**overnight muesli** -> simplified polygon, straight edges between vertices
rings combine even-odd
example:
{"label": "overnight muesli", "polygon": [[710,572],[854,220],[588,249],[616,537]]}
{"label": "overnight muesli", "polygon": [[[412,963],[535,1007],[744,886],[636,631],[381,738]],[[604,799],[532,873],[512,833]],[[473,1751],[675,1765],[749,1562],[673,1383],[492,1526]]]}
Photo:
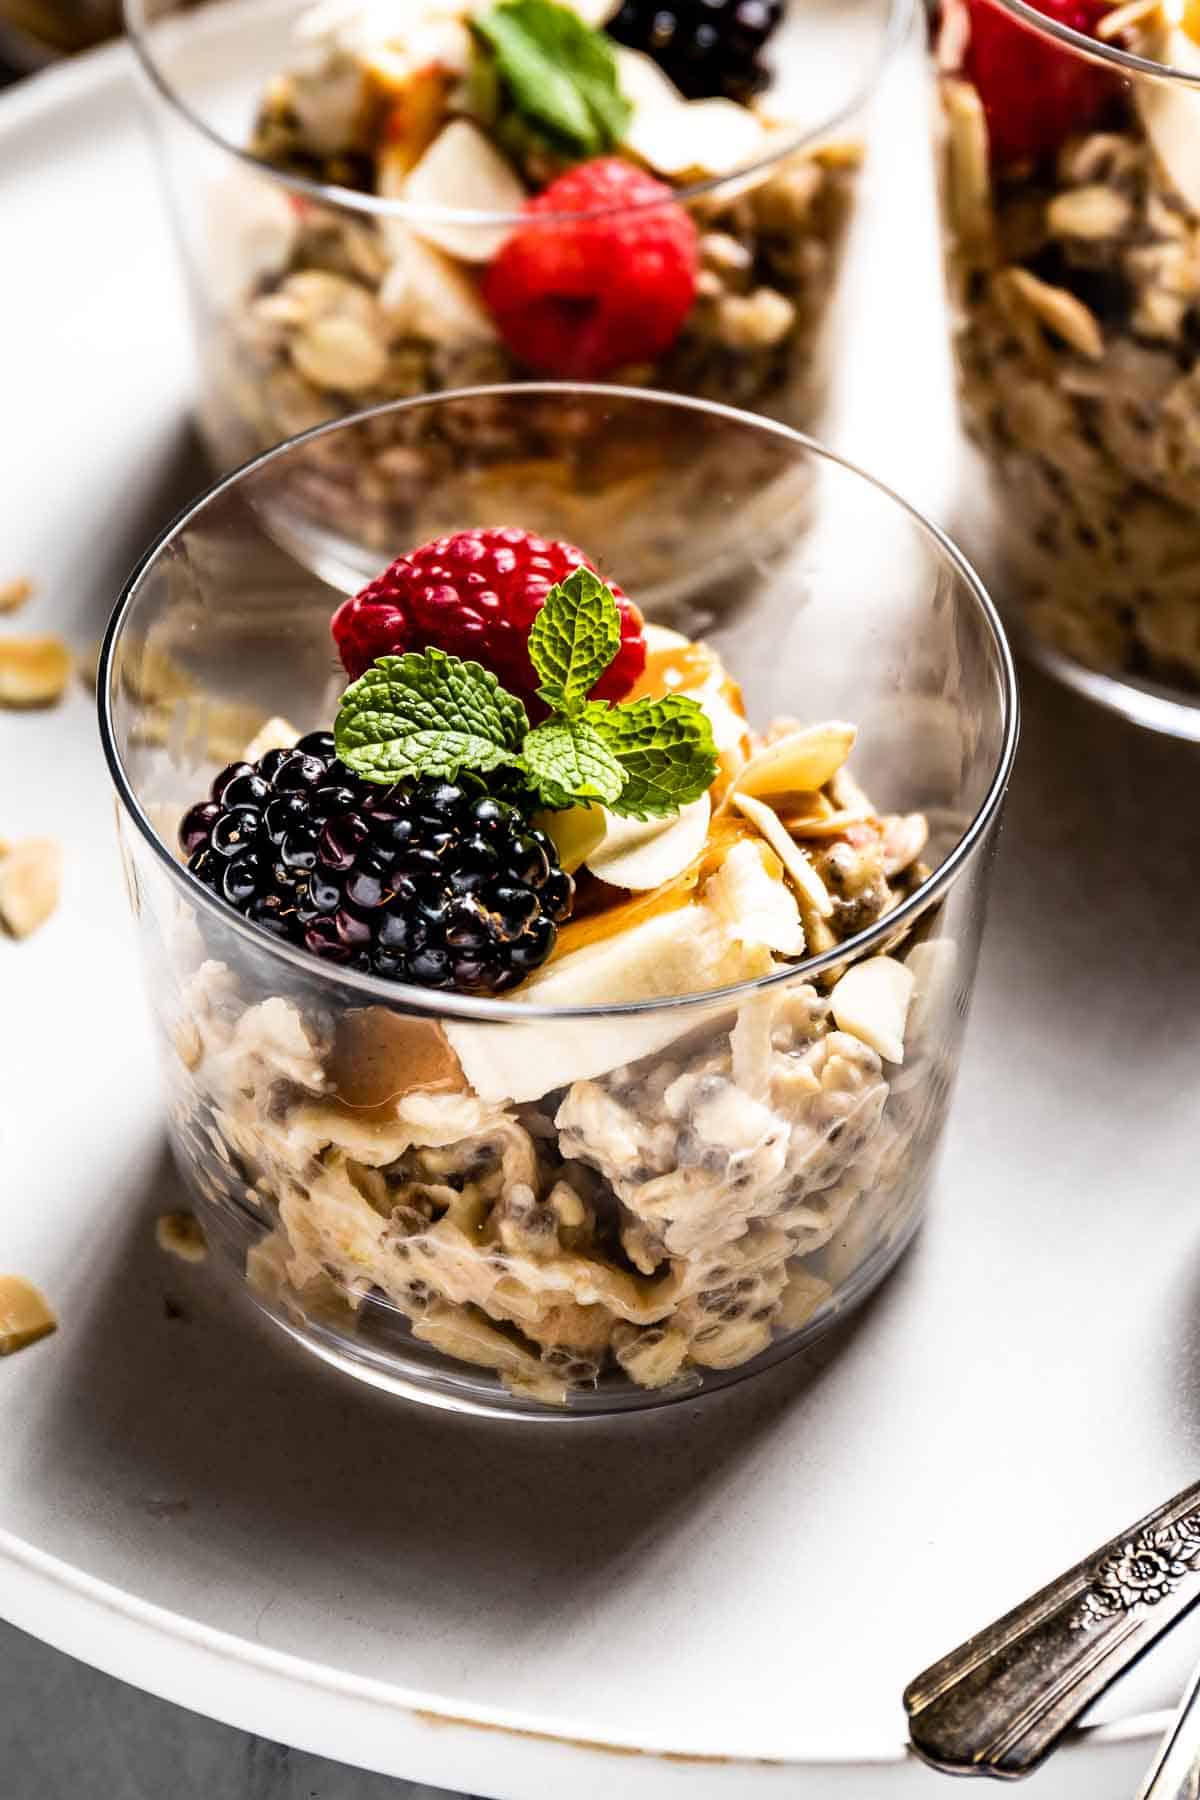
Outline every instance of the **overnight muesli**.
{"label": "overnight muesli", "polygon": [[[1148,679],[1200,695],[1200,121],[1200,93],[1177,81],[1129,80],[1039,36],[992,0],[947,0],[939,9],[937,41],[943,156],[943,200],[960,393],[965,420],[992,473],[1006,579],[1034,636],[1095,670]],[[1046,17],[1193,77],[1200,75],[1200,10],[1190,3],[1177,13],[1153,0],[1036,0]]]}
{"label": "overnight muesli", "polygon": [[[333,615],[333,637],[350,680],[330,729],[275,721],[181,818],[178,850],[219,908],[188,907],[176,933],[175,1115],[191,1174],[212,1206],[258,1222],[246,1272],[269,1309],[343,1332],[385,1330],[496,1375],[519,1396],[556,1405],[604,1380],[655,1388],[744,1364],[821,1310],[834,1290],[821,1259],[839,1239],[852,1261],[860,1213],[866,1240],[891,1240],[911,1227],[915,1202],[910,1163],[922,961],[947,951],[924,928],[898,930],[881,951],[808,980],[761,982],[876,925],[923,881],[926,819],[878,812],[849,772],[856,730],[846,722],[750,724],[733,674],[709,646],[655,625],[576,548],[503,527],[456,533],[408,553]],[[397,984],[396,999],[250,981],[223,942],[229,908],[333,976],[348,970]],[[604,1009],[743,987],[728,1003],[606,1015]],[[516,1001],[502,1021],[487,1018],[487,1000]],[[461,995],[486,1002],[482,1016],[454,1005]]]}
{"label": "overnight muesli", "polygon": [[[229,462],[317,423],[380,401],[531,376],[629,381],[764,410],[795,423],[810,423],[825,383],[822,337],[862,154],[857,141],[832,141],[790,151],[802,132],[773,103],[769,58],[781,0],[727,0],[694,17],[696,8],[503,0],[489,6],[426,0],[398,15],[394,8],[326,0],[301,19],[294,58],[263,93],[248,147],[262,164],[342,193],[326,201],[239,172],[214,207],[205,427]],[[395,203],[388,213],[355,205],[355,196]]]}

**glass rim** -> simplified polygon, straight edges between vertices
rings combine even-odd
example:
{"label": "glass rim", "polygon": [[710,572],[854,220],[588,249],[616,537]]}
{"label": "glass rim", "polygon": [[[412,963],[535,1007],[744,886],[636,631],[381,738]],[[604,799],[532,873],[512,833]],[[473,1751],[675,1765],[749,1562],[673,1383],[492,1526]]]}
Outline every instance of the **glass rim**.
{"label": "glass rim", "polygon": [[1200,88],[1200,43],[1197,43],[1197,67],[1193,70],[1183,69],[1145,57],[1079,31],[1040,12],[1030,0],[990,0],[993,4],[1046,39],[1074,52],[1089,62],[1119,71],[1124,77],[1136,77],[1163,85]]}
{"label": "glass rim", "polygon": [[[145,0],[120,0],[124,29],[144,77],[186,125],[234,162],[312,203],[402,223],[486,228],[513,227],[528,221],[527,211],[500,212],[468,208],[423,206],[320,181],[279,169],[255,156],[244,146],[232,142],[204,119],[187,101],[159,64],[151,42],[155,28],[172,20],[148,20]],[[742,184],[833,133],[868,102],[910,31],[918,0],[882,0],[888,11],[874,59],[852,96],[818,124],[789,137],[785,143],[728,173],[670,189],[669,200],[678,204]],[[547,212],[536,215],[539,226],[637,214],[668,203],[661,195],[632,206],[606,206],[579,212]],[[204,14],[191,14],[188,22],[198,25]],[[654,178],[670,186],[660,175]]]}
{"label": "glass rim", "polygon": [[[565,382],[530,382],[482,385],[384,403],[318,425],[258,454],[189,501],[143,552],[123,586],[105,630],[97,668],[97,702],[102,749],[121,806],[187,900],[265,957],[275,957],[309,981],[341,986],[361,996],[363,1005],[383,1005],[413,1013],[485,1023],[527,1024],[540,1020],[629,1019],[710,1009],[798,980],[809,980],[886,942],[949,890],[980,849],[999,812],[1015,758],[1019,724],[1018,686],[1011,651],[995,606],[976,570],[945,532],[887,484],[843,456],[781,423],[716,402],[644,388]],[[868,927],[826,951],[721,989],[611,1004],[562,1007],[428,989],[329,964],[261,930],[220,900],[180,861],[152,823],[133,790],[117,740],[112,706],[116,657],[128,616],[147,578],[176,539],[213,504],[260,471],[304,445],[383,416],[500,395],[577,397],[642,402],[705,415],[773,436],[867,484],[908,517],[961,582],[988,630],[1000,677],[1001,743],[988,787],[971,820],[936,869],[907,898]]]}

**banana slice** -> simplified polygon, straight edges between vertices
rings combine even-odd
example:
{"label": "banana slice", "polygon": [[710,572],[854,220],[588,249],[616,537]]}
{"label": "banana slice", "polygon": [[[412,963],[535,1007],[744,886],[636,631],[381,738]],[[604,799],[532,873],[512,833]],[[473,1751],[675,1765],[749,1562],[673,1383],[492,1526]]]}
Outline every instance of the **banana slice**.
{"label": "banana slice", "polygon": [[738,792],[762,797],[790,792],[815,792],[824,786],[846,761],[857,736],[855,725],[838,721],[829,721],[791,732],[752,755],[736,779],[735,787]]}
{"label": "banana slice", "polygon": [[590,872],[609,885],[639,891],[654,889],[673,879],[692,863],[705,843],[712,814],[708,793],[681,809],[672,818],[643,821],[621,817],[603,810],[604,834],[598,845],[583,859]]}
{"label": "banana slice", "polygon": [[904,1060],[904,1042],[908,1011],[914,987],[914,977],[905,965],[890,957],[878,956],[854,965],[841,977],[830,993],[831,1010],[839,1027],[873,1048],[886,1061],[899,1064]]}
{"label": "banana slice", "polygon": [[[401,198],[430,211],[450,209],[501,215],[520,215],[527,196],[516,173],[475,125],[460,117],[443,128],[400,185]],[[450,255],[469,263],[487,263],[494,257],[512,230],[511,224],[471,224],[427,218],[411,226],[420,236]]]}
{"label": "banana slice", "polygon": [[[1135,98],[1142,124],[1158,157],[1177,190],[1193,211],[1200,211],[1200,96],[1184,85],[1143,81],[1136,83]],[[1163,63],[1188,75],[1200,76],[1200,46],[1181,24],[1170,29],[1161,59]]]}
{"label": "banana slice", "polygon": [[[571,952],[532,978],[521,989],[521,998],[533,1005],[572,1008],[666,999],[721,988],[768,974],[775,964],[766,945],[732,939],[710,909],[693,901],[613,937]],[[446,1035],[473,1090],[484,1103],[532,1101],[579,1080],[590,1079],[655,1052],[701,1023],[695,1009],[668,1009],[645,1017],[554,1019],[494,1025],[446,1023]]]}
{"label": "banana slice", "polygon": [[680,179],[730,174],[762,156],[766,143],[766,130],[757,116],[747,108],[724,98],[688,101],[648,55],[625,47],[618,50],[618,74],[621,90],[634,109],[624,137],[624,147],[658,173]]}
{"label": "banana slice", "polygon": [[574,874],[604,839],[607,815],[602,807],[583,804],[562,811],[550,811],[539,814],[534,822],[549,835],[557,850],[560,865],[567,874]]}

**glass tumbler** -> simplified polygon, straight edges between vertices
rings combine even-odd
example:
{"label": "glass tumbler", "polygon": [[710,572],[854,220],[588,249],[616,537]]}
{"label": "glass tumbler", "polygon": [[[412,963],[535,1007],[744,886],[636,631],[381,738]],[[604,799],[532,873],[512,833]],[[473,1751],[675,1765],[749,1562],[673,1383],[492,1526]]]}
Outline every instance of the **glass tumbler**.
{"label": "glass tumbler", "polygon": [[[919,1222],[951,1095],[973,982],[994,836],[1016,740],[1016,688],[1004,637],[980,581],[945,537],[872,479],[783,426],[700,401],[627,389],[522,385],[414,400],[327,426],[267,454],[212,489],[152,545],[129,581],[106,635],[99,681],[102,738],[119,798],[119,830],[168,1091],[170,1140],[210,1239],[261,1307],[307,1349],[376,1386],[461,1410],[572,1417],[658,1405],[717,1388],[786,1357],[864,1296],[895,1263]],[[316,533],[313,458],[389,431],[431,472],[391,516],[393,554],[455,526],[508,522],[582,544],[655,623],[708,641],[742,688],[750,721],[845,719],[860,728],[851,771],[879,812],[925,815],[929,840],[892,908],[801,963],[770,965],[755,981],[619,1004],[551,1004],[427,991],[334,966],[263,932],[201,885],[174,850],[181,814],[276,714],[302,732],[329,724],[335,691],[328,621],[358,566],[383,560]],[[515,443],[539,434],[549,413],[572,408],[586,453],[551,487],[471,433],[481,400]],[[849,1031],[842,982],[883,962],[912,997],[891,1061]],[[759,498],[749,509],[733,472],[753,465]],[[457,482],[441,476],[444,442],[455,445]],[[666,938],[687,921],[662,900]]]}
{"label": "glass tumbler", "polygon": [[[436,181],[384,149],[314,152],[313,143],[335,140],[325,114],[336,98],[323,75],[280,89],[314,16],[310,0],[127,0],[126,24],[144,73],[148,110],[190,292],[199,354],[201,430],[217,466],[225,469],[320,422],[384,401],[470,385],[538,377],[630,382],[716,399],[810,428],[825,396],[830,370],[830,319],[847,230],[859,191],[870,99],[910,19],[909,0],[786,0],[784,20],[771,46],[774,78],[752,113],[729,102],[686,143],[654,147],[663,202],[542,203],[534,225],[523,209],[554,170],[499,157],[447,175],[448,143],[480,152],[479,138],[458,115],[418,166],[437,162]],[[694,290],[666,323],[642,329],[661,303],[657,250],[625,262],[613,245],[655,211],[691,236]],[[499,256],[519,239],[533,305],[545,306],[546,327],[519,329],[500,319],[488,280]],[[637,116],[653,111],[653,131],[662,133],[661,95],[642,63]],[[619,335],[594,322],[619,292],[625,322]],[[578,260],[604,273],[595,292],[577,287]],[[358,439],[364,465],[347,479],[374,471],[369,438]]]}
{"label": "glass tumbler", "polygon": [[966,429],[981,454],[988,497],[963,538],[1035,657],[1072,686],[1140,723],[1183,738],[1200,736],[1200,8],[1140,0],[1122,6],[1087,0],[1071,13],[1073,29],[1020,0],[944,0],[932,13],[943,226],[960,405]]}

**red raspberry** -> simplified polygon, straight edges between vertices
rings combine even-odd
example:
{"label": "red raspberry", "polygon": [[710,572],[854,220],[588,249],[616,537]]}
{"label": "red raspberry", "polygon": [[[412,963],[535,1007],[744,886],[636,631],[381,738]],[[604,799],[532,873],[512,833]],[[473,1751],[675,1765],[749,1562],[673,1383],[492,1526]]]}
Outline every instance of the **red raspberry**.
{"label": "red raspberry", "polygon": [[[998,0],[967,0],[971,34],[963,71],[977,88],[987,118],[992,162],[996,166],[1043,157],[1056,151],[1068,136],[1093,124],[1120,90],[1119,78],[1066,48],[1058,46],[1006,12]],[[1111,10],[1110,0],[1030,0],[1042,14],[1085,35],[1094,35],[1097,22]]]}
{"label": "red raspberry", "polygon": [[[342,662],[350,678],[357,679],[377,657],[434,647],[482,663],[541,717],[546,710],[534,699],[539,680],[528,655],[528,633],[549,589],[581,565],[595,571],[595,564],[574,546],[536,536],[518,528],[483,528],[441,537],[403,556],[335,612],[330,626]],[[616,701],[628,694],[646,664],[642,616],[618,586],[609,583],[621,615],[621,643],[616,658],[591,690],[591,698]]]}
{"label": "red raspberry", "polygon": [[598,378],[621,366],[652,360],[667,350],[678,335],[696,292],[696,229],[688,213],[673,200],[672,189],[617,156],[585,162],[555,180],[525,207],[530,222],[517,229],[502,247],[484,276],[483,293],[507,347],[529,367],[554,376],[579,379]]}

